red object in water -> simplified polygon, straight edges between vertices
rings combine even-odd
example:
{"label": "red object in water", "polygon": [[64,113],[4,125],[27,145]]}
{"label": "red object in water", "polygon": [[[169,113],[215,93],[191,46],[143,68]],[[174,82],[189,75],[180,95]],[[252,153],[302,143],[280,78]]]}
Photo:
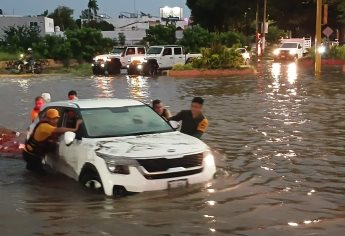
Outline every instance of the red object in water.
{"label": "red object in water", "polygon": [[0,129],[0,156],[5,154],[16,155],[20,154],[21,152],[19,139],[17,135],[17,133],[7,129],[1,128]]}

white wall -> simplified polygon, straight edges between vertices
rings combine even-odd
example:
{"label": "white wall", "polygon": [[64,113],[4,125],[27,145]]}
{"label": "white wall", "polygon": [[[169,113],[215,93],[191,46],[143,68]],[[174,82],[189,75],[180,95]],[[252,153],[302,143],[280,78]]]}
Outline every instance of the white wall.
{"label": "white wall", "polygon": [[2,37],[4,33],[4,28],[6,28],[12,26],[25,26],[23,25],[30,27],[30,23],[37,24],[40,30],[40,34],[43,35],[47,33],[55,32],[54,31],[54,21],[53,19],[42,16],[35,16],[31,17],[27,16],[9,16],[3,15],[5,16],[0,16],[0,37]]}
{"label": "white wall", "polygon": [[118,38],[118,34],[123,32],[126,38],[126,45],[131,45],[138,44],[146,35],[146,30],[142,29],[143,30],[124,30],[106,31],[102,31],[103,37],[112,38],[110,39]]}

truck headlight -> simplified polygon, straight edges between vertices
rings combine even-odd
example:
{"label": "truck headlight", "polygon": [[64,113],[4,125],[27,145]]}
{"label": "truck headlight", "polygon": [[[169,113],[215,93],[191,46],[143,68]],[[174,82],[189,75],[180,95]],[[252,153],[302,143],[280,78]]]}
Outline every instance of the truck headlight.
{"label": "truck headlight", "polygon": [[215,165],[214,157],[211,151],[207,151],[203,153],[205,165],[207,166],[211,166]]}
{"label": "truck headlight", "polygon": [[324,54],[326,51],[326,47],[322,45],[322,47],[321,45],[318,49],[318,51],[320,54]]}
{"label": "truck headlight", "polygon": [[136,67],[140,70],[144,69],[143,68],[143,65],[141,64],[140,64]]}
{"label": "truck headlight", "polygon": [[102,62],[101,67],[104,68],[105,66],[104,62],[103,64]]}
{"label": "truck headlight", "polygon": [[280,50],[279,49],[275,49],[273,52],[273,54],[277,56],[278,54],[279,56]]}
{"label": "truck headlight", "polygon": [[290,50],[289,53],[290,55],[294,55],[298,53],[297,52],[294,48],[293,50]]}
{"label": "truck headlight", "polygon": [[120,158],[110,156],[106,154],[101,154],[103,153],[96,152],[96,155],[104,159],[108,170],[111,173],[118,174],[129,175],[130,173],[129,167],[131,166],[135,167],[139,166],[138,162],[134,159],[128,158]]}

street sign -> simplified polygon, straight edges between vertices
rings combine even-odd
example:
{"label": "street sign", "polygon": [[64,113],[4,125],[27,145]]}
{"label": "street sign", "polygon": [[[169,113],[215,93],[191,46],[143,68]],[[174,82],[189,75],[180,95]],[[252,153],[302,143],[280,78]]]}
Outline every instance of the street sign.
{"label": "street sign", "polygon": [[327,27],[323,30],[323,34],[327,37],[330,37],[333,33],[334,31],[331,29],[333,28]]}

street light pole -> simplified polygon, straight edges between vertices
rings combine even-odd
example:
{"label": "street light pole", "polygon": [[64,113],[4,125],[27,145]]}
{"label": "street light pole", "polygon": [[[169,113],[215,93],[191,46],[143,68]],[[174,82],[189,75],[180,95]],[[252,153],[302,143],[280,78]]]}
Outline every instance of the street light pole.
{"label": "street light pole", "polygon": [[321,45],[321,32],[322,14],[322,0],[317,0],[316,15],[316,28],[315,47],[315,73],[320,73],[321,71],[321,54],[318,49]]}
{"label": "street light pole", "polygon": [[263,25],[262,40],[262,52],[266,51],[265,50],[266,42],[266,29],[267,13],[267,0],[264,0],[264,5],[263,20]]}

